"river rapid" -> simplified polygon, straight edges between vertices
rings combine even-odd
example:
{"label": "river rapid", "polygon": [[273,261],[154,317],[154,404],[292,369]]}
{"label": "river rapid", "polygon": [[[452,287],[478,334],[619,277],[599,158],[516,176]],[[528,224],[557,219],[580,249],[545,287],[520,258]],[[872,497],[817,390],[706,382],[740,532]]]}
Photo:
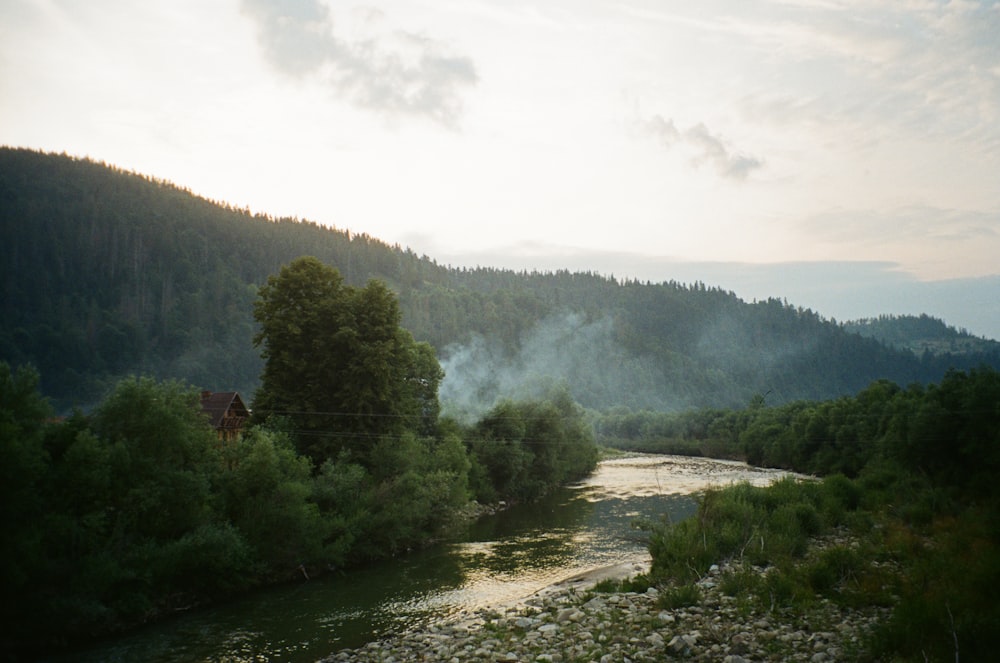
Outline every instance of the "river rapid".
{"label": "river rapid", "polygon": [[436,621],[460,619],[482,609],[513,605],[555,586],[581,578],[631,575],[648,567],[645,532],[635,526],[638,521],[667,518],[676,523],[696,511],[696,494],[706,488],[744,481],[763,486],[785,475],[782,471],[753,468],[738,462],[660,455],[633,455],[602,461],[595,472],[584,481],[559,490],[537,503],[518,505],[470,523],[452,539],[389,561],[255,593],[240,600],[186,613],[54,661],[139,661],[171,663],[207,662],[246,663],[261,661],[311,662],[344,648],[355,648],[394,631],[419,627]]}

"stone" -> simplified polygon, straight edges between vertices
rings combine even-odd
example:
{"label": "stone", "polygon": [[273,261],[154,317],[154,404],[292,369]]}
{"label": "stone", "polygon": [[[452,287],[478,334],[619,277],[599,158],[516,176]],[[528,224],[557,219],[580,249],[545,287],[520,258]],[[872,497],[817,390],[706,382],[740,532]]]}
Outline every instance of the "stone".
{"label": "stone", "polygon": [[585,615],[576,608],[566,608],[558,612],[555,619],[558,623],[574,622],[578,621]]}
{"label": "stone", "polygon": [[674,654],[680,656],[689,654],[697,643],[697,636],[692,634],[675,635],[667,645],[668,650]]}
{"label": "stone", "polygon": [[543,635],[548,636],[554,635],[559,629],[559,625],[551,623],[547,623],[542,625],[536,630]]}
{"label": "stone", "polygon": [[730,638],[730,651],[735,654],[744,654],[749,651],[750,639],[748,635],[744,633],[737,633]]}
{"label": "stone", "polygon": [[[324,659],[325,663],[376,663],[414,661],[447,661],[451,663],[568,663],[572,661],[592,661],[596,663],[649,662],[683,659],[702,662],[745,663],[767,660],[788,660],[823,663],[840,660],[844,651],[861,650],[867,632],[891,614],[891,608],[867,608],[841,612],[834,604],[821,604],[793,621],[782,615],[754,609],[747,614],[735,608],[735,601],[704,581],[718,583],[722,570],[707,573],[703,581],[701,606],[666,611],[657,606],[660,592],[592,594],[569,588],[535,596],[516,607],[468,612],[462,621],[429,625],[410,633],[399,633],[352,651],[341,651]],[[739,562],[733,562],[721,568],[731,571]]]}

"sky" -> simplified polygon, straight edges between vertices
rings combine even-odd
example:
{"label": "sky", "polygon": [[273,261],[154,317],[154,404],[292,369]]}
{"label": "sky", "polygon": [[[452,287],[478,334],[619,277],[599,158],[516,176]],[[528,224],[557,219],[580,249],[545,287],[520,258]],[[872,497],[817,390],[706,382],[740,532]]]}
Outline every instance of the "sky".
{"label": "sky", "polygon": [[997,0],[545,0],[378,0],[361,4],[314,0],[3,0],[0,4],[0,144],[88,157],[173,182],[205,197],[276,216],[296,216],[400,244],[443,264],[547,270],[572,269],[645,280],[703,281],[751,299],[776,296],[836,319],[926,312],[977,335],[1000,338],[1000,5]]}

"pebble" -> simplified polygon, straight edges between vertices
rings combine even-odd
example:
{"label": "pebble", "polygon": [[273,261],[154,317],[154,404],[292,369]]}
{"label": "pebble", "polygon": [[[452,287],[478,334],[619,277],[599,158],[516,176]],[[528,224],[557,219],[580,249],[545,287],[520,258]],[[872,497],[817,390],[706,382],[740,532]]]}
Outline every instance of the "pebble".
{"label": "pebble", "polygon": [[[714,586],[702,585],[702,606],[666,610],[658,604],[659,592],[595,594],[583,585],[537,596],[521,604],[477,613],[470,622],[430,625],[422,631],[396,633],[358,649],[338,651],[319,663],[411,661],[462,663],[477,661],[513,663],[588,661],[615,663],[669,660],[682,657],[685,661],[736,663],[768,661],[797,661],[817,663],[839,660],[845,649],[856,652],[866,633],[889,614],[890,608],[841,609],[830,601],[819,601],[805,614],[797,614],[783,622],[781,613],[740,609]],[[729,564],[721,562],[708,571],[713,578],[725,572]]]}

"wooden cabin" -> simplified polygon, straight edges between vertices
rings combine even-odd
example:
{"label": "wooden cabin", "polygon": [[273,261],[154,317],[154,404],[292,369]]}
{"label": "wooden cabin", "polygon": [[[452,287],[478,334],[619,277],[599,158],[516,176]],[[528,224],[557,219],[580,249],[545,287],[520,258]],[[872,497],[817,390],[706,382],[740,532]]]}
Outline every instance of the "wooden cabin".
{"label": "wooden cabin", "polygon": [[202,410],[209,418],[210,423],[217,433],[220,440],[228,442],[236,439],[249,419],[250,413],[237,392],[219,392],[203,391],[201,395],[201,404]]}

